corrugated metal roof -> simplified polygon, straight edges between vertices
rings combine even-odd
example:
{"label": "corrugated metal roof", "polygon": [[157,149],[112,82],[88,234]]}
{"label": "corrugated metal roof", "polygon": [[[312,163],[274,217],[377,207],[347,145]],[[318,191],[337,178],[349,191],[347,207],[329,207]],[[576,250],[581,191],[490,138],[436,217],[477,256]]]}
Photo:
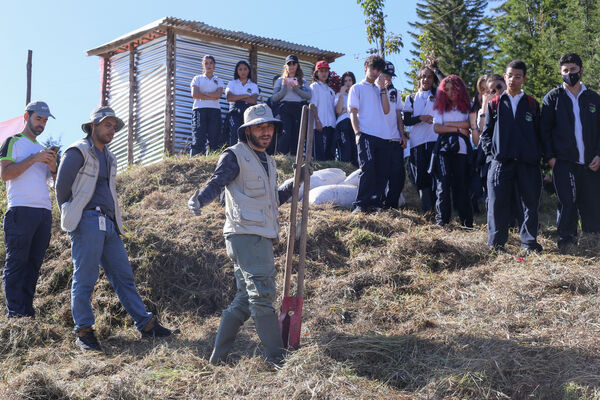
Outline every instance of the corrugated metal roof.
{"label": "corrugated metal roof", "polygon": [[198,21],[192,21],[169,17],[165,17],[124,35],[108,43],[87,51],[87,56],[106,56],[128,50],[129,43],[136,41],[143,43],[165,34],[168,27],[183,31],[187,31],[215,37],[217,39],[239,43],[301,55],[327,59],[331,62],[345,54],[321,49],[311,46],[302,45],[277,39],[262,37],[238,31],[233,31],[214,27]]}

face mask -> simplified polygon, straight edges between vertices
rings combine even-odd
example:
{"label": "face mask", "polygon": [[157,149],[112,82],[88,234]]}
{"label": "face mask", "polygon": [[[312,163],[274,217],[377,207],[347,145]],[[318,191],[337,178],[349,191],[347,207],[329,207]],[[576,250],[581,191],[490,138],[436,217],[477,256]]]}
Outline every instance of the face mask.
{"label": "face mask", "polygon": [[562,75],[563,80],[567,85],[572,87],[576,85],[579,81],[581,76],[580,72],[575,72],[577,73],[571,73]]}

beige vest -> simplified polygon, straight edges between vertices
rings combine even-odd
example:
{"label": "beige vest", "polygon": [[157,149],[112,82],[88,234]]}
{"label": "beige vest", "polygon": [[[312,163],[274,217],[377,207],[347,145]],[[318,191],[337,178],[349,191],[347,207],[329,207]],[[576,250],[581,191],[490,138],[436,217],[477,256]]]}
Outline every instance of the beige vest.
{"label": "beige vest", "polygon": [[275,160],[267,154],[269,172],[268,176],[258,156],[246,143],[241,142],[229,148],[236,156],[240,171],[235,180],[225,187],[226,220],[224,228],[224,234],[252,234],[274,239],[279,239],[278,206],[277,174]]}
{"label": "beige vest", "polygon": [[[61,228],[66,231],[70,232],[76,229],[81,219],[83,211],[91,199],[95,190],[99,172],[99,162],[93,150],[93,145],[90,139],[84,138],[74,143],[65,150],[63,157],[69,149],[74,148],[79,149],[84,158],[84,163],[75,179],[71,189],[72,195],[71,199],[61,205]],[[114,201],[115,217],[118,232],[123,235],[123,231],[121,212],[118,203],[118,199],[116,189],[116,181],[117,161],[114,155],[106,148],[104,148],[110,164],[110,173],[109,184],[112,197]]]}

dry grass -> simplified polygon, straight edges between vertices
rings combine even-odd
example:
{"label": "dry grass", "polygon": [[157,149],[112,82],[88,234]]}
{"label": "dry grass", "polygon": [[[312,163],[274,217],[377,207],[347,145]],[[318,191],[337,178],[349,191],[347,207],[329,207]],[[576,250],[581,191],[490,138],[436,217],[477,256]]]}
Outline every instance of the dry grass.
{"label": "dry grass", "polygon": [[[127,232],[124,238],[141,294],[151,310],[158,312],[166,325],[179,327],[183,334],[166,340],[142,341],[104,277],[98,281],[93,301],[97,319],[96,328],[106,353],[94,356],[79,353],[73,343],[69,290],[72,268],[68,238],[55,223],[52,242],[43,267],[35,303],[38,319],[8,320],[0,316],[0,398],[13,399],[377,399],[600,399],[600,239],[592,234],[581,238],[579,247],[566,256],[556,252],[553,224],[555,199],[543,198],[541,242],[547,250],[541,255],[522,257],[516,232],[511,233],[506,253],[497,254],[487,251],[484,218],[480,215],[475,230],[465,230],[452,223],[447,229],[434,226],[417,212],[416,196],[409,187],[407,210],[357,216],[325,205],[311,209],[302,347],[289,355],[283,368],[275,370],[261,360],[257,337],[251,321],[244,326],[233,350],[231,363],[216,367],[207,364],[221,311],[234,295],[234,280],[221,233],[224,215],[218,202],[205,207],[202,217],[191,217],[185,206],[192,191],[209,178],[217,158],[176,158],[145,168],[136,167],[121,175],[119,185]],[[275,246],[277,266],[284,265],[285,227],[283,240]],[[291,160],[279,158],[281,180],[291,175]],[[282,221],[289,216],[289,204],[281,208]]]}

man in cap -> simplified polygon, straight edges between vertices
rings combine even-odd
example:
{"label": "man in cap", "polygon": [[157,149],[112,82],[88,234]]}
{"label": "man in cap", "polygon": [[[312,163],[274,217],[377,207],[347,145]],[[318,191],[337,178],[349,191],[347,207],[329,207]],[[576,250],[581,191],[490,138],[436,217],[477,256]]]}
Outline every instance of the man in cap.
{"label": "man in cap", "polygon": [[135,286],[133,272],[120,234],[124,233],[116,191],[116,178],[117,162],[115,157],[106,146],[111,142],[116,132],[123,128],[124,124],[110,107],[102,106],[93,111],[88,122],[81,126],[87,136],[68,147],[62,158],[58,174],[56,188],[56,197],[61,210],[61,228],[69,233],[72,247],[72,256],[74,269],[71,290],[72,312],[75,325],[74,330],[77,336],[76,344],[83,350],[102,351],[93,332],[94,316],[91,304],[91,298],[99,273],[98,265],[101,265],[123,306],[133,319],[137,328],[143,337],[159,337],[172,335],[172,331],[160,325],[155,316],[148,312]]}
{"label": "man in cap", "polygon": [[233,262],[237,288],[237,293],[231,304],[223,313],[210,361],[214,364],[225,360],[241,326],[251,315],[255,323],[256,330],[264,346],[267,360],[277,364],[283,360],[283,344],[277,316],[272,304],[275,299],[275,279],[276,271],[274,263],[273,243],[279,237],[278,206],[288,200],[291,195],[293,183],[278,189],[276,164],[274,159],[265,153],[275,133],[281,131],[282,123],[273,117],[270,108],[262,103],[248,108],[244,114],[244,124],[238,129],[239,143],[226,149],[220,158],[214,173],[207,185],[193,194],[188,203],[190,210],[196,215],[200,215],[201,209],[215,199],[225,188],[226,220],[224,230],[227,252]]}
{"label": "man in cap", "polygon": [[27,104],[24,116],[25,124],[22,132],[5,140],[0,150],[0,172],[2,180],[6,182],[8,208],[4,216],[4,225],[6,254],[3,280],[7,311],[7,317],[34,317],[33,300],[40,269],[51,236],[51,203],[47,180],[56,175],[56,151],[46,150],[36,139],[44,130],[48,117],[54,118],[45,102],[35,101]]}

